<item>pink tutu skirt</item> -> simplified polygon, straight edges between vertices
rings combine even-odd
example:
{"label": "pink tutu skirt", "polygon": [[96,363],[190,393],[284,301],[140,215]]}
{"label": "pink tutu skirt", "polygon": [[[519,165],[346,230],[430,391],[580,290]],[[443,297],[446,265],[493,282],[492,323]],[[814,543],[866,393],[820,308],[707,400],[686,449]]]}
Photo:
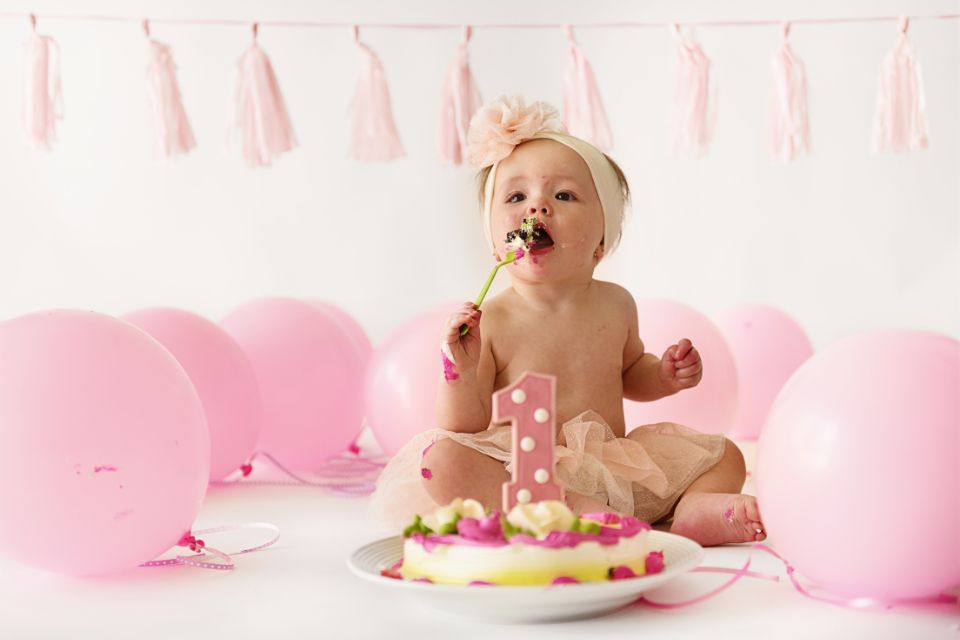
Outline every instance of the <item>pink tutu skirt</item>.
{"label": "pink tutu skirt", "polygon": [[[666,422],[641,426],[631,432],[629,438],[618,438],[600,415],[592,411],[586,411],[562,425],[558,433],[555,455],[557,480],[564,488],[568,503],[572,502],[570,493],[594,498],[621,514],[629,514],[652,524],[668,515],[679,497],[695,479],[715,465],[723,456],[726,439],[721,435],[704,434],[678,424]],[[405,526],[418,514],[428,513],[438,506],[424,488],[421,470],[421,460],[424,450],[439,439],[448,438],[504,463],[507,471],[512,472],[512,427],[507,425],[492,427],[478,433],[458,433],[435,428],[416,435],[389,461],[379,478],[371,502],[371,508],[376,517],[395,527]]]}

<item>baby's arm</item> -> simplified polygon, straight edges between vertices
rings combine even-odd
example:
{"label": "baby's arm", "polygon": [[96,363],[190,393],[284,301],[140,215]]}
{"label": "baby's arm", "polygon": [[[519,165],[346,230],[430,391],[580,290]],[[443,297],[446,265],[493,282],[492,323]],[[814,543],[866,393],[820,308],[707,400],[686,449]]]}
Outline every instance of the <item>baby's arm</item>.
{"label": "baby's arm", "polygon": [[[489,340],[481,340],[481,312],[471,303],[467,303],[448,319],[443,338],[449,353],[442,356],[446,361],[451,354],[452,361],[444,363],[444,373],[440,379],[436,402],[436,417],[439,426],[450,431],[476,433],[488,428],[491,417],[491,399],[495,376],[495,365]],[[466,335],[461,336],[459,327],[465,323],[471,328]]]}
{"label": "baby's arm", "polygon": [[660,376],[661,359],[653,354],[644,352],[644,346],[639,336],[638,316],[635,300],[624,290],[624,304],[628,319],[628,333],[623,352],[623,393],[625,398],[637,401],[653,401],[677,392],[665,385]]}

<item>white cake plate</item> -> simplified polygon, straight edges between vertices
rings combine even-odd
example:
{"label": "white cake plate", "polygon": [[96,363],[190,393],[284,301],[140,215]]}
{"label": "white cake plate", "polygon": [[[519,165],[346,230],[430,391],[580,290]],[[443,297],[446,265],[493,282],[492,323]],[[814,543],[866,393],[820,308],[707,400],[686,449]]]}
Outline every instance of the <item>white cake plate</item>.
{"label": "white cake plate", "polygon": [[678,535],[652,530],[647,533],[650,550],[663,550],[665,567],[660,573],[623,580],[543,586],[452,586],[394,579],[381,576],[380,571],[393,565],[402,558],[403,537],[397,536],[373,542],[357,549],[349,559],[349,567],[357,575],[386,588],[405,591],[428,605],[452,613],[491,622],[545,622],[590,617],[616,610],[634,601],[645,591],[655,588],[696,567],[702,562],[704,551],[696,542]]}

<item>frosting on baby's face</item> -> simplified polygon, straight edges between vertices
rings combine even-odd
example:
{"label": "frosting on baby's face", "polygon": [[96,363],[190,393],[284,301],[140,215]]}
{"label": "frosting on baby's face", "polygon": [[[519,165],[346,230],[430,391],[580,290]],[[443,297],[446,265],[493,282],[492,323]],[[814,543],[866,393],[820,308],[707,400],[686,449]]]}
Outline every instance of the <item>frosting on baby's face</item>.
{"label": "frosting on baby's face", "polygon": [[553,242],[529,245],[528,258],[510,269],[511,276],[536,281],[558,280],[577,275],[590,275],[597,262],[595,254],[603,239],[603,216],[601,204],[587,165],[577,153],[565,145],[552,140],[534,139],[517,146],[511,155],[501,161],[497,168],[491,207],[491,228],[501,259],[516,243],[517,231],[531,226],[531,218],[537,219],[533,224]]}

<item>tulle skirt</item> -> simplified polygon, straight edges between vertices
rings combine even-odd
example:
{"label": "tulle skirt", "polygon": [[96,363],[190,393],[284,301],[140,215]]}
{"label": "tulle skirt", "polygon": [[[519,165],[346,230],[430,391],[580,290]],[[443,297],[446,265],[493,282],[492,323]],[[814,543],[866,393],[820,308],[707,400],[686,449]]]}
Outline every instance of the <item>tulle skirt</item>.
{"label": "tulle skirt", "polygon": [[[555,454],[557,481],[563,488],[572,509],[577,495],[589,497],[622,514],[628,514],[652,524],[668,515],[679,497],[695,479],[714,466],[723,456],[726,439],[721,435],[704,434],[682,425],[666,422],[641,426],[630,432],[629,437],[619,439],[600,415],[592,411],[586,411],[562,425],[558,433]],[[426,514],[438,506],[425,489],[421,461],[424,451],[438,439],[447,438],[504,463],[506,470],[512,472],[512,427],[504,424],[473,434],[434,429],[417,434],[393,456],[379,477],[371,502],[371,508],[376,517],[397,528],[409,524],[415,514]]]}

